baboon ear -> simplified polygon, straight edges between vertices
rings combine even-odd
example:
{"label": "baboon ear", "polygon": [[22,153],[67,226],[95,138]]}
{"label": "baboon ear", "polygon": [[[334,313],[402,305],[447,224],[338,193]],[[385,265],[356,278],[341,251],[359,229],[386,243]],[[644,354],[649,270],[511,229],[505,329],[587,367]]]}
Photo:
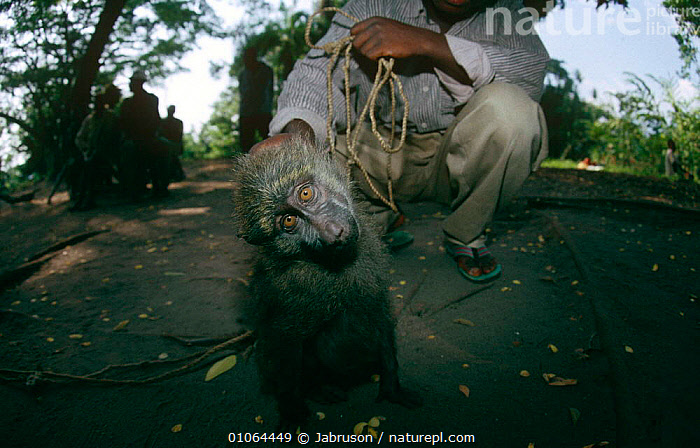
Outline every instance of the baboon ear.
{"label": "baboon ear", "polygon": [[282,145],[291,139],[295,138],[297,134],[287,133],[281,133],[273,136],[256,144],[250,149],[249,154],[254,155],[260,152],[277,147]]}

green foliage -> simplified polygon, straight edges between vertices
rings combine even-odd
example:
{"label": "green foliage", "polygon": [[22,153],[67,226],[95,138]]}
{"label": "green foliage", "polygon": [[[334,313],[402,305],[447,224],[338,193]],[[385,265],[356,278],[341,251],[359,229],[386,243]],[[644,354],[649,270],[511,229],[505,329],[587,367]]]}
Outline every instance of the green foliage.
{"label": "green foliage", "polygon": [[581,75],[577,70],[572,77],[564,67],[563,61],[553,59],[548,64],[546,82],[541,103],[549,127],[549,156],[553,158],[566,158],[581,159],[587,156],[591,142],[589,136],[590,124],[602,115],[602,111],[596,106],[586,102],[580,98],[578,90],[579,85],[582,80]]}
{"label": "green foliage", "polygon": [[[257,47],[259,58],[265,61],[273,70],[275,78],[275,98],[279,93],[283,83],[296,61],[304,56],[310,50],[305,41],[305,28],[310,15],[305,12],[295,12],[283,1],[275,12],[269,2],[260,0],[240,0],[246,8],[249,19],[242,23],[234,33],[235,39],[239,44],[239,50],[229,70],[233,83],[227,87],[215,104],[213,114],[203,127],[194,146],[199,152],[193,152],[192,156],[216,157],[215,155],[230,155],[239,149],[239,143],[237,119],[239,108],[239,96],[237,84],[237,75],[243,68],[243,52],[246,47],[253,45]],[[330,25],[331,14],[315,18],[310,38],[314,42],[324,35]],[[347,0],[324,0],[322,6],[342,6]]]}
{"label": "green foliage", "polygon": [[623,92],[611,94],[617,104],[608,104],[605,108],[605,115],[591,125],[590,136],[595,143],[590,148],[591,157],[595,160],[609,165],[631,169],[639,174],[658,175],[664,171],[664,155],[667,139],[672,138],[676,141],[682,165],[691,173],[696,173],[700,165],[700,150],[698,137],[700,137],[700,114],[699,97],[693,101],[685,101],[677,98],[671,81],[648,77],[661,86],[664,92],[664,99],[658,99],[647,83],[637,75],[629,74],[628,82],[633,89]]}
{"label": "green foliage", "polygon": [[684,63],[682,74],[685,78],[689,77],[694,66],[696,75],[700,76],[700,64],[698,58],[698,46],[700,35],[700,6],[697,0],[664,0],[663,4],[671,13],[674,17],[679,27],[678,31],[674,35],[679,47],[679,50]]}
{"label": "green foliage", "polygon": [[[51,173],[58,170],[72,154],[74,136],[79,125],[71,111],[71,91],[80,66],[77,62],[83,57],[106,2],[102,0],[54,1],[5,1],[0,11],[0,130],[0,138],[7,138],[11,132],[29,158],[28,167],[29,172]],[[193,48],[197,37],[204,34],[222,36],[219,30],[219,20],[205,0],[184,1],[180,0],[131,0],[126,3],[102,54],[102,69],[97,78],[96,86],[111,82],[118,73],[129,73],[137,67],[146,69],[151,79],[158,79],[181,69],[178,62],[185,52]]]}

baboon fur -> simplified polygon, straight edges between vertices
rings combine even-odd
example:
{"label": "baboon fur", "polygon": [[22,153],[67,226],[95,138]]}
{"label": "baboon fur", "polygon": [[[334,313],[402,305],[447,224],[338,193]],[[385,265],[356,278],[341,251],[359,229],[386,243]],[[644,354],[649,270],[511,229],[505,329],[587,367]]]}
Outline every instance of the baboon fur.
{"label": "baboon fur", "polygon": [[[366,214],[355,205],[345,172],[326,151],[295,137],[284,142],[237,158],[234,169],[234,220],[239,236],[261,248],[250,285],[257,307],[257,338],[256,355],[264,391],[273,394],[278,402],[281,428],[293,429],[304,424],[310,412],[305,398],[327,401],[342,400],[348,387],[370,378],[372,374],[381,374],[378,401],[384,399],[411,407],[420,405],[420,398],[399,385],[394,332],[395,325],[388,298],[389,256],[376,228]],[[303,204],[298,197],[300,189],[310,185],[315,194],[313,200]],[[292,214],[297,218],[293,231],[286,231],[279,221]]]}

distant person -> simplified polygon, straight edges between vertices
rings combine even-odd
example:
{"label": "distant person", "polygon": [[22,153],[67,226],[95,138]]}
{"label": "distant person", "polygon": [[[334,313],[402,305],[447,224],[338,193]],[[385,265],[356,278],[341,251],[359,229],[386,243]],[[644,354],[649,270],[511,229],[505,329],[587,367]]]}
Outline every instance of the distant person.
{"label": "distant person", "polygon": [[241,148],[246,153],[256,142],[256,131],[261,139],[268,137],[269,124],[272,118],[273,96],[273,72],[270,67],[258,59],[258,54],[256,46],[248,46],[244,52],[244,68],[239,76],[240,105],[239,110],[239,129]]}
{"label": "distant person", "polygon": [[174,116],[176,108],[173,104],[167,108],[168,116],[161,121],[160,135],[168,141],[168,147],[170,162],[170,180],[176,182],[184,180],[185,176],[179,158],[183,152],[183,122]]}
{"label": "distant person", "polygon": [[676,145],[674,140],[670,139],[667,142],[667,148],[665,156],[665,175],[670,177],[682,173],[682,169],[678,158],[676,152]]}
{"label": "distant person", "polygon": [[156,197],[167,195],[168,179],[168,165],[169,161],[167,154],[157,142],[156,137],[161,121],[158,109],[159,100],[157,96],[146,91],[143,86],[147,79],[145,72],[137,69],[131,76],[129,86],[134,95],[123,101],[120,112],[120,124],[127,140],[124,149],[122,167],[125,172],[125,179],[129,193],[133,199],[140,199],[147,191],[147,183],[150,177],[153,189],[152,193]]}
{"label": "distant person", "polygon": [[95,96],[94,110],[83,121],[76,137],[75,142],[83,158],[77,162],[79,171],[73,206],[70,210],[87,210],[95,207],[95,193],[98,186],[111,184],[119,148],[121,144],[121,133],[119,128],[118,117],[114,110],[121,96],[119,88],[110,83],[101,94]]}

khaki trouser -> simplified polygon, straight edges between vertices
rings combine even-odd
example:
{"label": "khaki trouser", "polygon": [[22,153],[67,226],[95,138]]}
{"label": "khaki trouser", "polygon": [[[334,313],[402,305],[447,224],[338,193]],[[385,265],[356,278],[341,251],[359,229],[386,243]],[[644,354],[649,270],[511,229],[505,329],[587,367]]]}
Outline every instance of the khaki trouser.
{"label": "khaki trouser", "polygon": [[[356,148],[360,160],[378,191],[387,198],[387,161],[389,157],[394,198],[398,201],[412,201],[435,200],[449,205],[453,211],[443,222],[442,226],[447,238],[466,244],[479,237],[498,209],[513,198],[531,172],[538,167],[547,154],[547,129],[542,109],[520,87],[503,83],[493,83],[478,90],[444,133],[408,134],[403,148],[397,153],[390,155],[382,151],[368,123],[363,124]],[[398,217],[371,189],[358,168],[354,165],[352,175],[367,200],[367,209],[385,229]],[[338,135],[336,148],[339,161],[346,164],[348,155],[345,135]],[[388,142],[390,132],[383,128],[379,130]]]}

